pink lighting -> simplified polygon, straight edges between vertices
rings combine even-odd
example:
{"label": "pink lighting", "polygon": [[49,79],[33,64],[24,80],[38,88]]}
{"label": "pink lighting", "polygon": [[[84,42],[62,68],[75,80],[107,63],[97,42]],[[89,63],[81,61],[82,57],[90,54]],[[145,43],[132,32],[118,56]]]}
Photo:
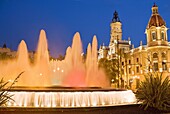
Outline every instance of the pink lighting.
{"label": "pink lighting", "polygon": [[[24,71],[17,84],[15,85],[20,86],[32,86],[32,87],[36,86],[40,87],[58,85],[63,86],[88,87],[94,86],[99,87],[109,87],[109,82],[103,71],[100,69],[98,69],[97,60],[97,39],[95,35],[93,38],[92,45],[89,43],[87,50],[87,55],[86,60],[84,63],[83,57],[84,53],[82,51],[83,49],[81,40],[80,35],[77,31],[74,36],[73,39],[72,46],[67,48],[65,59],[61,61],[53,60],[49,61],[48,43],[47,42],[46,34],[44,30],[41,30],[40,32],[38,44],[36,53],[34,55],[33,59],[34,63],[30,63],[30,61],[28,57],[28,52],[26,43],[22,40],[18,47],[17,56],[16,60],[12,61],[7,61],[7,65],[6,63],[2,64],[0,64],[1,68],[0,74],[5,74],[5,79],[8,80],[13,80],[19,73]],[[9,73],[7,69],[11,69]]]}
{"label": "pink lighting", "polygon": [[[49,61],[49,56],[47,40],[45,31],[41,30],[38,43],[37,50],[33,57],[34,59],[32,64],[28,57],[28,52],[26,43],[22,40],[18,47],[17,57],[16,60],[1,62],[0,65],[1,67],[0,74],[5,74],[4,80],[10,81],[14,80],[19,73],[24,72],[19,79],[12,91],[8,92],[13,95],[15,95],[11,98],[15,101],[9,101],[6,106],[27,107],[91,107],[113,105],[121,104],[136,103],[136,98],[132,91],[128,90],[123,90],[119,91],[110,89],[102,89],[110,87],[109,82],[103,70],[98,68],[97,61],[97,45],[98,45],[96,36],[94,36],[92,42],[92,46],[89,42],[87,49],[87,53],[85,61],[83,58],[84,53],[82,51],[83,49],[81,40],[80,35],[77,31],[73,38],[72,46],[67,48],[66,52],[65,59],[61,61],[53,60]],[[59,90],[55,90],[59,87],[63,87]],[[92,90],[90,89],[95,87],[97,87],[96,89]],[[87,89],[79,89],[83,87]],[[4,76],[4,75],[0,75],[0,76]],[[69,89],[74,88],[75,89]]]}

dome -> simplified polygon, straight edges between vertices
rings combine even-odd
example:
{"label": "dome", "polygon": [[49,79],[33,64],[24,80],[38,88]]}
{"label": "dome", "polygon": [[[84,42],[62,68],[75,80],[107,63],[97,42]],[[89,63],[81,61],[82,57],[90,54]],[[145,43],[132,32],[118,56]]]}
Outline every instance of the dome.
{"label": "dome", "polygon": [[150,26],[154,26],[158,27],[163,25],[166,26],[166,24],[162,17],[158,14],[159,15],[152,15],[150,19],[148,24],[148,28],[152,27]]}
{"label": "dome", "polygon": [[152,26],[158,27],[163,25],[166,26],[166,24],[162,17],[160,16],[158,12],[158,8],[156,4],[154,4],[152,8],[152,15],[150,19],[148,24],[148,28],[150,28]]}

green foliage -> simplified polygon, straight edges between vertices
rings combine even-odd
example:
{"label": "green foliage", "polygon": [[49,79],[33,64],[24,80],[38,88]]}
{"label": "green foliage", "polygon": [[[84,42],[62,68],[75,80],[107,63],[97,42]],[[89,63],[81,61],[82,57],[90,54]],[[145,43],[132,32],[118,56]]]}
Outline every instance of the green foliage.
{"label": "green foliage", "polygon": [[8,101],[12,100],[12,101],[14,100],[10,97],[14,96],[8,93],[10,92],[8,92],[11,88],[17,81],[19,77],[20,77],[23,72],[21,72],[14,80],[7,88],[7,86],[9,83],[9,81],[5,82],[3,78],[0,80],[0,106],[5,106]]}
{"label": "green foliage", "polygon": [[164,80],[162,77],[162,73],[159,73],[156,72],[152,73],[147,73],[149,74],[145,75],[145,79],[146,80],[142,81],[136,94],[136,96],[139,102],[142,102],[142,104],[145,110],[149,107],[152,107],[159,110],[165,111],[170,109],[170,81],[168,75]]}
{"label": "green foliage", "polygon": [[109,59],[103,58],[99,60],[99,68],[103,68],[104,69],[106,74],[109,78],[110,80],[113,79],[115,80],[116,83],[116,78],[118,71],[118,69],[117,62],[118,64],[117,59],[107,60]]}

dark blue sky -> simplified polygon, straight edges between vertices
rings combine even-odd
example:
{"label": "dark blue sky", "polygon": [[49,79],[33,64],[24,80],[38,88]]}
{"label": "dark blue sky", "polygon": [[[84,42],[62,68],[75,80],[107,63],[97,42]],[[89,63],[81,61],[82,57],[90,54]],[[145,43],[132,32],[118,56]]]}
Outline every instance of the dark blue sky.
{"label": "dark blue sky", "polygon": [[98,43],[108,45],[110,40],[110,23],[112,19],[115,9],[119,14],[120,19],[122,23],[123,35],[123,39],[128,39],[129,36],[136,48],[138,46],[141,39],[145,45],[146,43],[146,37],[144,33],[148,22],[151,15],[151,8],[154,2],[158,5],[160,14],[166,22],[168,28],[170,25],[170,0],[107,0],[0,0],[0,46],[2,46],[5,42],[9,48],[16,50],[19,43],[22,39],[26,42],[29,50],[36,50],[40,30],[43,29],[46,31],[49,47],[52,55],[56,56],[60,54],[64,55],[67,47],[71,45],[73,36],[77,31],[80,32],[84,50],[86,49],[88,43],[92,41],[93,35],[97,35]]}

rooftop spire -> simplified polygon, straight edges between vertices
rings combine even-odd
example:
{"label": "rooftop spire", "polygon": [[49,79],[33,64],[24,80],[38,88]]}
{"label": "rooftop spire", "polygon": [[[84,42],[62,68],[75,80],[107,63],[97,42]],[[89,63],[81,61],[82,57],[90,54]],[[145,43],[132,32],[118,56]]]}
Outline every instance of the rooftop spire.
{"label": "rooftop spire", "polygon": [[152,14],[158,14],[158,7],[155,2],[154,5],[152,7]]}
{"label": "rooftop spire", "polygon": [[112,22],[120,22],[120,19],[119,19],[117,11],[114,12],[114,18],[113,16]]}
{"label": "rooftop spire", "polygon": [[156,3],[154,1],[154,3],[153,7],[157,7]]}

